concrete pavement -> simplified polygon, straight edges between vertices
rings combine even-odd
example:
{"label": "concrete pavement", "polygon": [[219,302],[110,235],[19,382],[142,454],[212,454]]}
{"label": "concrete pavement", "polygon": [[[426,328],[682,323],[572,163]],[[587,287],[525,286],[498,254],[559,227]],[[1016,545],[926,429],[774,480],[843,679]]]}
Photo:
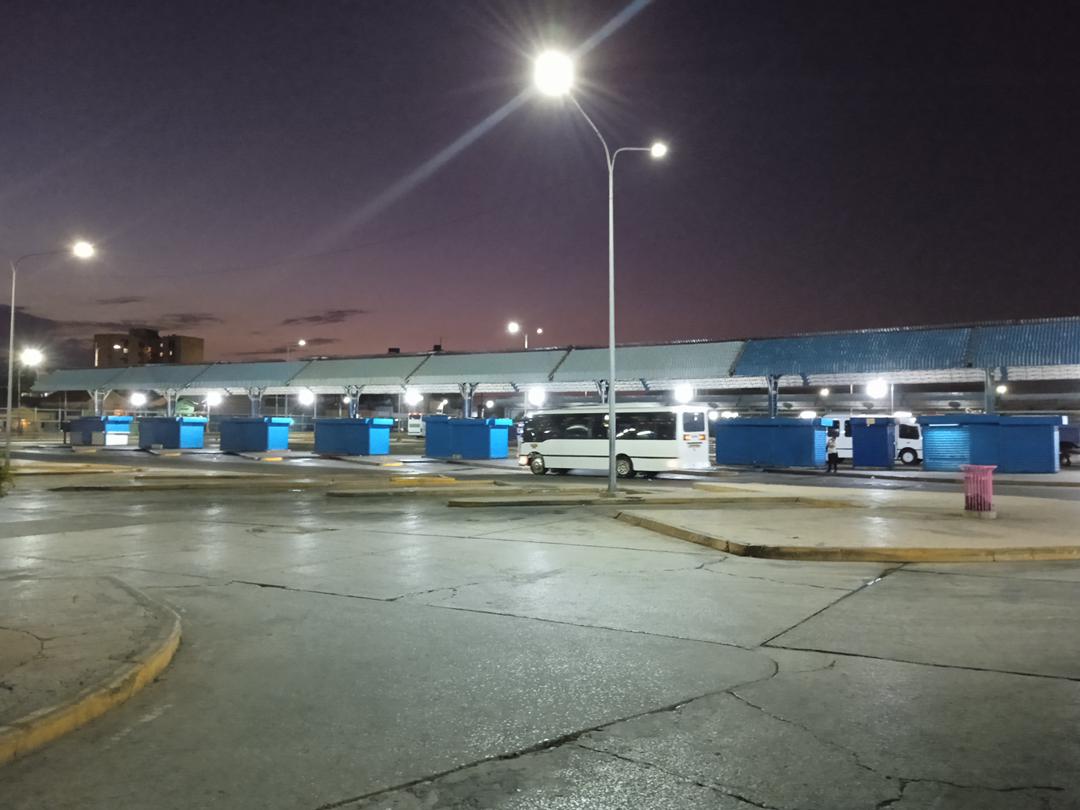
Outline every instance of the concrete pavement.
{"label": "concrete pavement", "polygon": [[673,508],[628,506],[618,517],[625,522],[734,554],[778,559],[903,562],[935,561],[1056,560],[1080,558],[1080,502],[1005,496],[995,497],[996,520],[971,520],[963,511],[963,494],[887,490],[827,489],[813,487],[730,484],[698,484],[696,490],[730,499],[728,504]]}
{"label": "concrete pavement", "polygon": [[113,573],[176,607],[185,622],[185,644],[164,676],[123,706],[37,753],[0,770],[0,803],[6,808],[455,808],[577,810],[584,808],[951,808],[1072,808],[1080,804],[1080,655],[1072,641],[1080,614],[1080,564],[902,565],[871,563],[800,563],[731,556],[616,522],[613,509],[544,507],[457,510],[425,498],[328,499],[317,493],[59,493],[25,490],[0,502],[0,569],[44,575]]}
{"label": "concrete pavement", "polygon": [[169,662],[179,642],[179,619],[173,611],[112,577],[40,577],[16,574],[0,577],[0,765],[31,752],[123,703],[160,673]]}

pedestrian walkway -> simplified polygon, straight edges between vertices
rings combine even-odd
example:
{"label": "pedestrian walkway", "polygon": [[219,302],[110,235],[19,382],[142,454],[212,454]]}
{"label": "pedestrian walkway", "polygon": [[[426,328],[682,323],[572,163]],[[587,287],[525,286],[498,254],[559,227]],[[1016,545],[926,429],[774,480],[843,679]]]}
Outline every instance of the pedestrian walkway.
{"label": "pedestrian walkway", "polygon": [[40,577],[14,576],[0,579],[0,698],[0,765],[23,755],[80,726],[122,702],[156,677],[168,664],[180,641],[180,620],[172,610],[112,577]]}
{"label": "pedestrian walkway", "polygon": [[918,562],[1080,559],[1080,502],[1005,496],[995,498],[997,520],[974,520],[964,514],[962,493],[885,490],[830,490],[825,497],[820,488],[782,485],[714,484],[697,484],[696,489],[717,494],[742,493],[744,500],[698,508],[626,509],[617,516],[624,522],[738,555],[779,559]]}

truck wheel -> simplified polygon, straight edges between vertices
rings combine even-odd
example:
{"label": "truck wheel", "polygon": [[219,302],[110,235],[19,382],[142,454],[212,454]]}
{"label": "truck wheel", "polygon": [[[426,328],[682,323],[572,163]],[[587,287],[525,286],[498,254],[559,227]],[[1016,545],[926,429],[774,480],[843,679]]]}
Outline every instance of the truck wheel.
{"label": "truck wheel", "polygon": [[901,452],[899,457],[902,463],[909,466],[917,463],[919,459],[917,452],[911,448],[905,448]]}
{"label": "truck wheel", "polygon": [[529,470],[535,475],[543,475],[547,470],[546,465],[544,461],[543,456],[539,454],[535,454],[529,458]]}

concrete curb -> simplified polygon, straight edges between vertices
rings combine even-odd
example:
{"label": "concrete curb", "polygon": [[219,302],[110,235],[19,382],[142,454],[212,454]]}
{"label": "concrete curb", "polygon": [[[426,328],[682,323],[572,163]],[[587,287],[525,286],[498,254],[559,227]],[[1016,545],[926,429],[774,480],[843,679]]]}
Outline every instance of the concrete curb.
{"label": "concrete curb", "polygon": [[735,555],[755,558],[806,561],[855,562],[987,562],[1080,560],[1080,546],[1005,547],[999,548],[945,548],[923,547],[890,548],[810,546],[794,546],[747,544],[688,529],[629,512],[621,512],[615,516],[617,520],[667,536],[701,545]]}
{"label": "concrete curb", "polygon": [[0,728],[0,767],[33,751],[80,727],[126,701],[159,676],[170,663],[181,641],[181,621],[175,611],[114,577],[108,578],[134,596],[139,603],[153,611],[160,619],[158,631],[147,645],[107,679],[83,690],[68,701],[40,709]]}
{"label": "concrete curb", "polygon": [[[455,499],[448,502],[448,506],[468,508],[547,506],[615,506],[628,505],[648,507],[655,506],[679,506],[703,508],[714,508],[718,506],[734,506],[749,508],[799,505],[811,507],[834,508],[851,508],[852,504],[841,501],[794,496],[747,495],[743,494],[704,496],[657,495],[642,493],[610,497],[592,494],[572,495],[559,494],[543,495],[522,495],[492,496]],[[704,485],[701,491],[709,491]]]}
{"label": "concrete curb", "polygon": [[[928,475],[896,475],[887,470],[870,472],[866,474],[856,473],[851,471],[839,472],[830,474],[822,471],[810,469],[777,468],[763,467],[762,472],[773,474],[783,474],[796,476],[829,477],[829,476],[868,481],[875,480],[910,481],[925,483],[948,483],[963,484],[962,473],[958,473],[952,478],[935,477]],[[1010,478],[995,478],[994,482],[995,486],[1026,486],[1080,488],[1080,482],[1032,480]]]}

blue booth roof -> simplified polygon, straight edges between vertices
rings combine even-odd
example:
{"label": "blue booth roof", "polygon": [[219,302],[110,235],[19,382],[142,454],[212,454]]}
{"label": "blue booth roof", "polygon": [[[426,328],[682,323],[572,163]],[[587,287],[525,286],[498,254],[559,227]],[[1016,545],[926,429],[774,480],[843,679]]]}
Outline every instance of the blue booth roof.
{"label": "blue booth roof", "polygon": [[1059,415],[1035,415],[969,414],[918,416],[917,420],[919,424],[928,426],[939,425],[990,424],[1013,425],[1062,425],[1067,423],[1066,417]]}

